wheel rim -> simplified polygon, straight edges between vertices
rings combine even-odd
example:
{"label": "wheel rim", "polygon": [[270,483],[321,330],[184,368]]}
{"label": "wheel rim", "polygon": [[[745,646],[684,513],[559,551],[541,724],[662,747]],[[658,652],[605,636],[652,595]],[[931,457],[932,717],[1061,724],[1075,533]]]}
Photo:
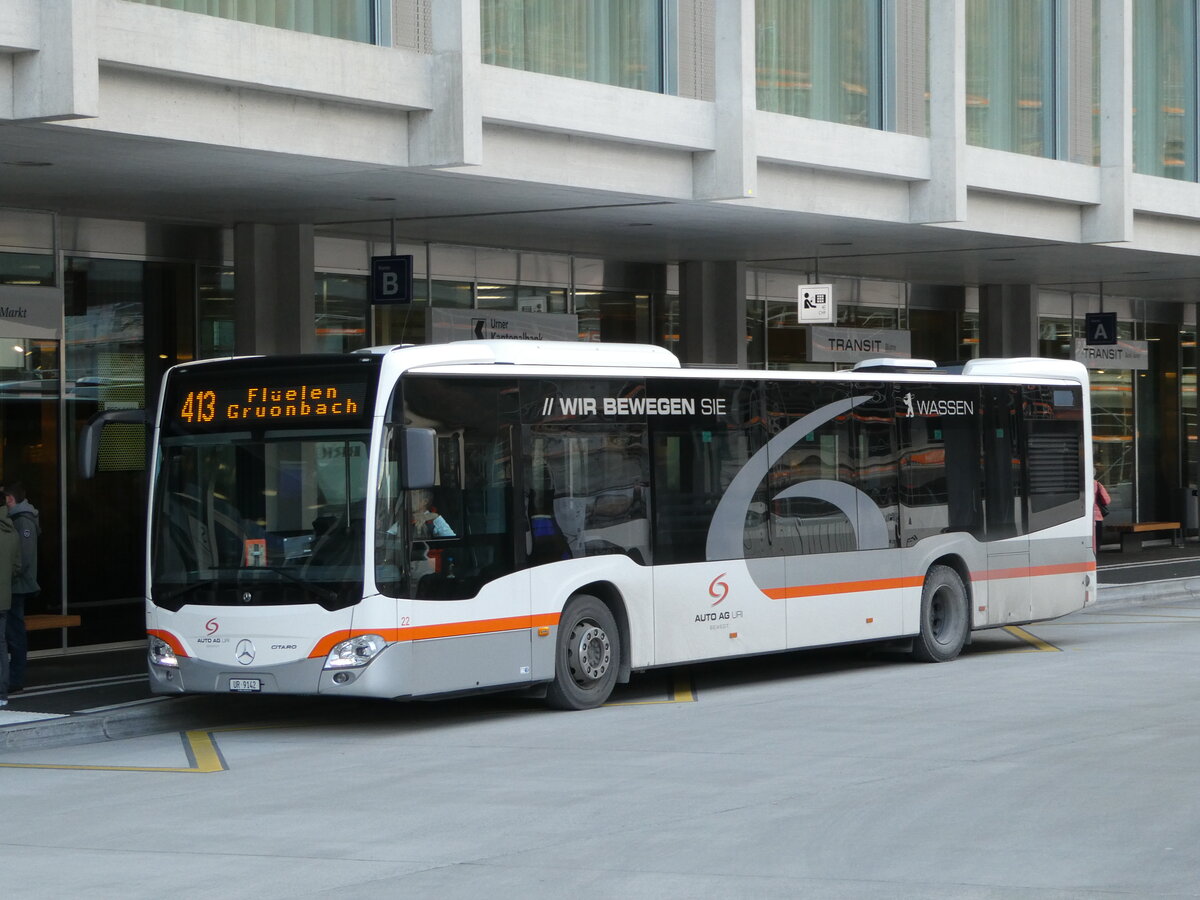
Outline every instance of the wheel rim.
{"label": "wheel rim", "polygon": [[939,644],[949,644],[953,639],[957,625],[956,618],[956,605],[954,601],[953,593],[948,587],[942,586],[935,591],[930,603],[930,634]]}
{"label": "wheel rim", "polygon": [[568,650],[570,669],[574,680],[581,685],[587,685],[602,679],[608,670],[611,659],[611,645],[608,635],[599,625],[590,621],[583,621],[576,626],[572,633]]}

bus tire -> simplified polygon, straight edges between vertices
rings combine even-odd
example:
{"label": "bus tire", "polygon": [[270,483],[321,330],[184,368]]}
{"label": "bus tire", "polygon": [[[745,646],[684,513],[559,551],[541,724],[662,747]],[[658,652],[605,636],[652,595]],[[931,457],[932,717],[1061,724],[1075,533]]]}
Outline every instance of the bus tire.
{"label": "bus tire", "polygon": [[597,707],[606,702],[616,683],[621,657],[620,636],[614,617],[606,605],[593,595],[577,594],[569,600],[560,619],[555,652],[555,678],[548,686],[545,703],[553,709],[579,710]]}
{"label": "bus tire", "polygon": [[952,567],[935,565],[930,568],[924,582],[921,601],[920,630],[913,643],[913,657],[922,662],[944,662],[952,660],[958,656],[967,639],[970,627],[967,597],[961,577]]}

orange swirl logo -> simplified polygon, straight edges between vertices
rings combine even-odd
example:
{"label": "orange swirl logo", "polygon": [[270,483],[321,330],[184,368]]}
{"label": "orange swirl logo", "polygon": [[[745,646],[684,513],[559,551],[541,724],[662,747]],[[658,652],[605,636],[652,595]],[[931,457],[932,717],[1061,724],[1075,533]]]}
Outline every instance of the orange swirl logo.
{"label": "orange swirl logo", "polygon": [[717,599],[710,606],[715,606],[721,603],[728,596],[729,590],[728,584],[720,580],[728,573],[721,573],[713,579],[709,586],[708,591],[709,595]]}

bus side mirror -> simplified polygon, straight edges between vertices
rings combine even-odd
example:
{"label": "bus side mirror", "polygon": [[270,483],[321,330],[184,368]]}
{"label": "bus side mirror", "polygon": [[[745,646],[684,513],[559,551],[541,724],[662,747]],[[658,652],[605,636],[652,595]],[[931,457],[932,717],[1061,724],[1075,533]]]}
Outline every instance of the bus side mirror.
{"label": "bus side mirror", "polygon": [[402,486],[407,489],[433,488],[436,482],[437,439],[435,429],[410,427],[403,430],[403,449]]}
{"label": "bus side mirror", "polygon": [[80,436],[79,447],[79,471],[82,478],[87,479],[94,477],[97,469],[101,436],[105,427],[112,424],[136,424],[145,426],[149,424],[148,411],[143,409],[105,410],[95,414],[88,420]]}

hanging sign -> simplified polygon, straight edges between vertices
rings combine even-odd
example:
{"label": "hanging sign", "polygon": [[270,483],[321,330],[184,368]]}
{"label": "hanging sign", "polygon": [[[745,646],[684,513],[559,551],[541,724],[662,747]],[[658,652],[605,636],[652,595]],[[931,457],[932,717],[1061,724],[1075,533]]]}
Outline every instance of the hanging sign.
{"label": "hanging sign", "polygon": [[808,284],[798,286],[798,320],[800,324],[826,323],[831,325],[836,319],[836,311],[834,306],[832,284]]}
{"label": "hanging sign", "polygon": [[814,326],[809,329],[809,360],[815,362],[841,362],[852,363],[875,357],[904,358],[911,357],[910,331],[898,330]]}
{"label": "hanging sign", "polygon": [[1084,338],[1075,340],[1075,360],[1082,363],[1089,369],[1147,370],[1149,366],[1149,355],[1148,342],[1139,340],[1121,340],[1111,346],[1100,346],[1090,345]]}
{"label": "hanging sign", "polygon": [[385,304],[407,304],[413,301],[413,255],[399,255],[371,257],[371,302],[376,305]]}
{"label": "hanging sign", "polygon": [[1100,313],[1085,313],[1085,322],[1086,343],[1090,346],[1111,346],[1117,344],[1117,314],[1113,312],[1102,312]]}

